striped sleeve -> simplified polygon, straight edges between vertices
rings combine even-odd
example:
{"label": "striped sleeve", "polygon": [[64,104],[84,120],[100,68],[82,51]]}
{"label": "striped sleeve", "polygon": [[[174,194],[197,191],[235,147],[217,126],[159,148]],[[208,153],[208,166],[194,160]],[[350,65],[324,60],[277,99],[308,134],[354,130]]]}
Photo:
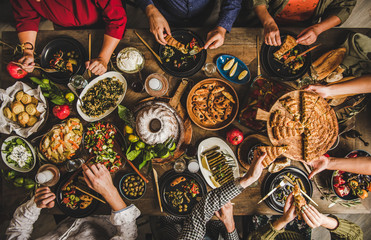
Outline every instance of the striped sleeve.
{"label": "striped sleeve", "polygon": [[338,226],[334,230],[330,230],[331,238],[331,239],[338,240],[362,240],[363,238],[363,232],[359,226],[347,220],[343,219],[341,219],[333,215],[329,215],[329,217],[334,218],[338,221]]}

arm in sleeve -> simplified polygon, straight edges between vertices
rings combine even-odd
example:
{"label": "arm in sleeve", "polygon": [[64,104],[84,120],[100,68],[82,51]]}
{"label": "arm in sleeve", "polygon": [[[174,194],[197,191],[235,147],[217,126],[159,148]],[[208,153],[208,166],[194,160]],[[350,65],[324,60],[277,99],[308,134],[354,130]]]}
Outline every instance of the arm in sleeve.
{"label": "arm in sleeve", "polygon": [[229,201],[241,193],[242,189],[240,185],[236,182],[230,181],[224,185],[219,188],[214,189],[205,195],[201,200],[194,208],[191,214],[185,221],[184,226],[180,235],[178,239],[182,240],[195,239],[202,239],[206,232],[206,224],[211,218],[214,214],[214,212],[218,210]]}
{"label": "arm in sleeve", "polygon": [[41,17],[32,7],[27,0],[10,0],[13,11],[13,13],[16,23],[16,28],[17,32],[32,31],[38,31],[40,21]]}
{"label": "arm in sleeve", "polygon": [[259,228],[248,236],[248,240],[274,240],[278,234],[283,233],[284,231],[284,229],[278,231],[272,226],[271,222],[270,222],[265,225]]}
{"label": "arm in sleeve", "polygon": [[145,12],[147,6],[152,4],[152,5],[154,4],[152,0],[136,0],[136,2],[143,11]]}
{"label": "arm in sleeve", "polygon": [[105,30],[105,34],[117,39],[121,39],[123,36],[125,29],[127,21],[127,18],[125,10],[123,7],[121,0],[97,0],[97,4],[102,10],[102,14],[104,22],[105,20],[106,25]]}
{"label": "arm in sleeve", "polygon": [[226,29],[229,33],[231,31],[233,24],[235,21],[241,8],[241,6],[242,0],[223,0],[219,17],[217,25],[222,27]]}
{"label": "arm in sleeve", "polygon": [[324,19],[331,16],[337,16],[341,21],[341,23],[343,23],[347,20],[356,4],[357,1],[355,0],[333,0],[328,6],[325,10],[324,13],[323,19]]}
{"label": "arm in sleeve", "polygon": [[338,225],[335,229],[331,230],[330,229],[331,239],[352,240],[362,240],[363,238],[363,232],[359,226],[351,222],[344,219],[341,219],[333,215],[328,216],[334,218],[338,221]]}
{"label": "arm in sleeve", "polygon": [[37,207],[34,201],[34,197],[27,202],[18,207],[15,212],[8,228],[6,232],[7,238],[9,240],[15,239],[19,240],[23,240],[30,239],[32,231],[33,231],[33,225],[39,217],[41,209]]}
{"label": "arm in sleeve", "polygon": [[225,239],[226,240],[240,240],[237,230],[235,229],[233,232],[229,233],[226,234]]}
{"label": "arm in sleeve", "polygon": [[137,238],[137,230],[136,219],[140,216],[141,212],[140,211],[135,205],[131,204],[131,205],[121,210],[114,212],[112,212],[110,219],[111,223],[117,228],[117,235],[111,239],[113,240],[117,239],[134,240]]}

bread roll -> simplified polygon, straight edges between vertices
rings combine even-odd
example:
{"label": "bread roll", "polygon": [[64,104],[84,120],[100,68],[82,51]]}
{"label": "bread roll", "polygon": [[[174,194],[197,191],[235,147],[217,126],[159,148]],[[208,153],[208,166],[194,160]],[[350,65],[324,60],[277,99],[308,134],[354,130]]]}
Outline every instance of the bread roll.
{"label": "bread roll", "polygon": [[31,96],[27,94],[23,94],[21,101],[24,105],[31,103],[32,99],[32,97]]}
{"label": "bread roll", "polygon": [[18,114],[18,120],[19,124],[23,127],[25,127],[28,122],[30,118],[29,114],[26,112],[20,112],[22,113]]}
{"label": "bread roll", "polygon": [[11,109],[14,114],[18,115],[20,113],[25,111],[25,107],[24,106],[21,102],[16,101],[11,104]]}
{"label": "bread roll", "polygon": [[30,116],[28,123],[27,121],[27,126],[30,127],[34,126],[35,124],[38,120],[35,116]]}
{"label": "bread roll", "polygon": [[25,109],[28,114],[31,115],[31,116],[36,114],[37,112],[36,106],[33,104],[31,103],[27,105]]}
{"label": "bread roll", "polygon": [[17,117],[15,113],[12,112],[11,119],[12,121],[16,122],[17,121]]}
{"label": "bread roll", "polygon": [[16,93],[15,97],[16,101],[21,101],[24,94],[24,92],[22,91],[20,91]]}
{"label": "bread roll", "polygon": [[3,113],[6,118],[11,119],[12,118],[12,114],[11,110],[7,107],[6,106],[3,110]]}
{"label": "bread roll", "polygon": [[31,99],[31,103],[35,105],[36,107],[38,104],[38,99],[32,96]]}

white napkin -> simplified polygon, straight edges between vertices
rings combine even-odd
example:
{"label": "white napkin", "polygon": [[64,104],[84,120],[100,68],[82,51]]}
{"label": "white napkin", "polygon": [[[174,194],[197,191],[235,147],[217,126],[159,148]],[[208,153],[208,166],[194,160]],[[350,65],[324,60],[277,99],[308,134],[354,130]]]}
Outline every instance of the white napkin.
{"label": "white napkin", "polygon": [[[39,85],[37,89],[33,89],[29,86],[21,81],[17,81],[13,86],[11,86],[5,90],[0,88],[0,100],[2,101],[0,109],[0,133],[9,134],[13,131],[18,135],[25,138],[29,137],[32,133],[36,133],[41,124],[45,121],[47,108],[47,102],[41,91],[40,87]],[[31,96],[35,97],[38,101],[37,109],[41,114],[38,121],[36,122],[34,126],[25,128],[22,127],[17,123],[5,117],[3,111],[4,107],[10,107],[10,105],[13,101],[17,92],[21,91],[21,90],[25,93],[29,94]]]}

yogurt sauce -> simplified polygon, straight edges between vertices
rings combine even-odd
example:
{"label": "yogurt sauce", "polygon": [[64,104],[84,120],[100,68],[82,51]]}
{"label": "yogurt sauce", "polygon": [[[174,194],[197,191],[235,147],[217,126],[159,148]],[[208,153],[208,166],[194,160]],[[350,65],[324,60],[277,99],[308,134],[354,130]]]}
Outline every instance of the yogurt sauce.
{"label": "yogurt sauce", "polygon": [[117,64],[118,64],[119,68],[125,71],[135,71],[143,62],[143,58],[140,53],[134,50],[130,50],[126,52],[125,52],[119,56]]}

